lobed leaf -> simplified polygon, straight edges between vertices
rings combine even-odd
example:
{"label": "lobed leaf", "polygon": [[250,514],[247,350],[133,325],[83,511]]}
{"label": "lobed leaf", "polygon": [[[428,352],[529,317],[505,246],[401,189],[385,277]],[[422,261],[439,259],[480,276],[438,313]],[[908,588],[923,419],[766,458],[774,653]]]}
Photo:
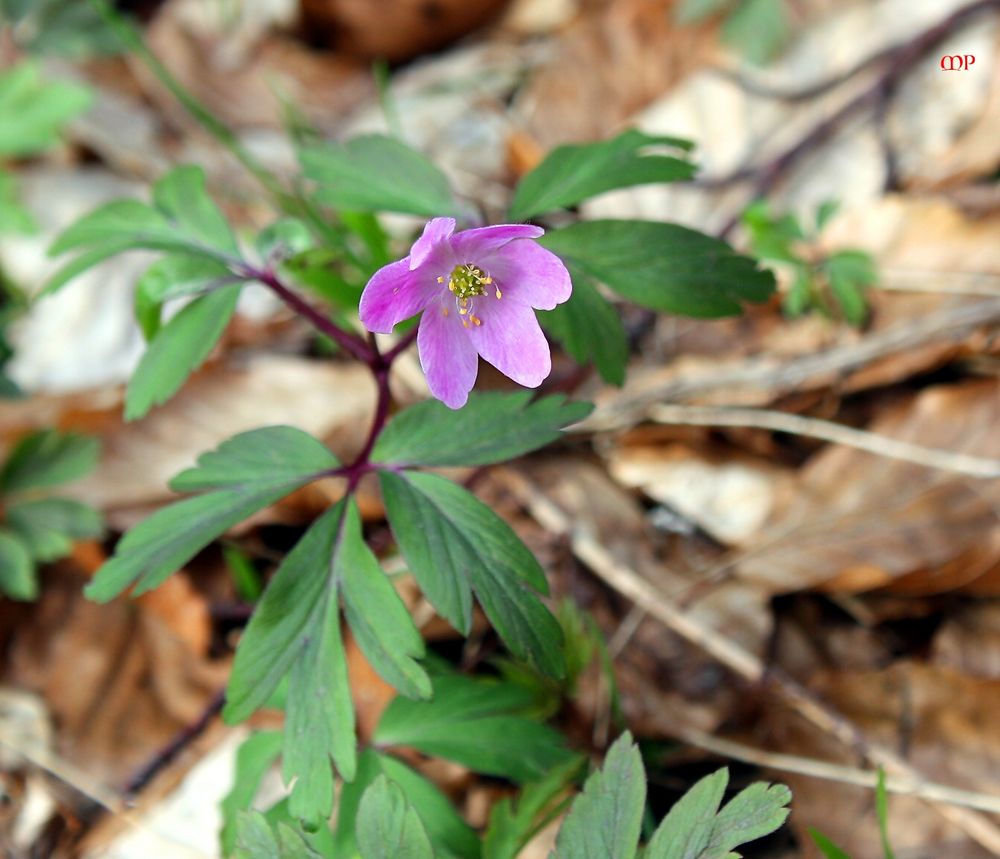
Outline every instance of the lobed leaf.
{"label": "lobed leaf", "polygon": [[553,859],[634,859],[639,838],[646,797],[645,771],[639,751],[627,731],[609,749],[602,769],[588,778],[581,793],[574,801],[558,834]]}
{"label": "lobed leaf", "polygon": [[397,139],[375,134],[356,137],[341,144],[332,143],[300,150],[300,159],[304,174],[318,184],[317,199],[324,204],[349,210],[401,212],[432,217],[454,213],[456,205],[445,175],[424,156]]}
{"label": "lobed leaf", "polygon": [[511,221],[522,221],[552,210],[569,207],[589,198],[616,189],[646,184],[677,181],[691,178],[696,171],[696,166],[685,159],[655,151],[664,148],[687,152],[693,144],[677,138],[646,134],[636,129],[628,129],[612,139],[602,142],[560,146],[551,151],[538,166],[526,175],[518,185],[508,213]]}
{"label": "lobed leaf", "polygon": [[192,372],[199,367],[208,356],[225,330],[235,311],[241,287],[234,284],[198,298],[185,307],[156,333],[129,381],[126,391],[124,417],[128,421],[143,417],[155,406],[164,403],[179,390]]}
{"label": "lobed leaf", "polygon": [[437,475],[413,472],[397,473],[382,471],[380,480],[390,526],[408,565],[431,604],[460,631],[467,632],[471,623],[471,601],[474,593],[497,632],[516,656],[532,663],[549,676],[561,677],[565,669],[560,626],[536,595],[548,591],[543,571],[534,556],[506,523],[466,490]]}
{"label": "lobed leaf", "polygon": [[[306,433],[290,427],[266,427],[235,436],[224,443],[216,454],[208,454],[207,478],[199,477],[200,469],[184,472],[174,485],[183,488],[218,488],[211,492],[183,500],[161,509],[132,529],[119,541],[114,556],[103,566],[84,592],[91,598],[104,603],[134,583],[138,594],[156,587],[203,548],[232,526],[291,492],[337,464],[336,457]],[[255,463],[262,458],[273,465],[274,471],[249,469],[245,474],[239,471],[239,463],[246,461]],[[237,466],[225,475],[213,470],[220,460]]]}
{"label": "lobed leaf", "polygon": [[387,708],[375,732],[374,741],[382,746],[408,746],[427,754],[458,762],[476,771],[523,782],[538,779],[550,768],[564,763],[572,756],[558,731],[528,716],[534,709],[534,698],[525,690],[512,684],[470,679],[459,675],[435,676],[433,698],[427,701],[413,701],[398,696]]}
{"label": "lobed leaf", "polygon": [[14,447],[0,471],[0,492],[9,493],[48,488],[70,482],[86,475],[96,466],[100,452],[100,446],[97,439],[75,433],[65,433],[55,430],[44,430],[24,436]]}
{"label": "lobed leaf", "polygon": [[578,223],[546,234],[538,242],[563,258],[567,264],[600,281],[627,299],[655,310],[696,317],[719,317],[741,313],[743,302],[761,302],[767,300],[775,290],[773,273],[758,268],[754,260],[736,253],[725,242],[678,225],[647,221],[599,220]]}
{"label": "lobed leaf", "polygon": [[698,859],[702,857],[712,838],[716,818],[728,781],[728,770],[723,768],[699,781],[678,800],[658,827],[646,850],[645,859]]}
{"label": "lobed leaf", "polygon": [[361,859],[434,859],[434,850],[418,814],[408,803],[402,789],[380,774],[367,789],[362,797],[357,817],[357,841]]}
{"label": "lobed leaf", "polygon": [[373,461],[393,465],[447,466],[452,465],[482,465],[505,461],[535,450],[558,439],[562,428],[585,418],[593,408],[590,403],[569,401],[562,395],[550,396],[532,402],[533,394],[530,390],[513,393],[472,393],[465,407],[458,410],[450,409],[438,400],[426,400],[404,410],[393,418],[379,437],[372,454]]}
{"label": "lobed leaf", "polygon": [[98,512],[84,503],[75,500],[56,498],[43,498],[11,504],[6,510],[6,519],[11,531],[17,535],[33,559],[43,562],[54,561],[69,554],[74,540],[98,536],[102,530],[102,519]]}
{"label": "lobed leaf", "polygon": [[235,859],[320,859],[320,855],[309,846],[300,834],[284,823],[278,823],[276,834],[261,813],[254,811],[242,811],[237,818],[237,834],[235,850]]}
{"label": "lobed leaf", "polygon": [[617,310],[600,294],[593,280],[582,271],[571,265],[569,267],[573,283],[573,290],[569,300],[550,311],[539,311],[539,320],[545,330],[562,344],[568,353],[581,365],[592,361],[603,379],[611,384],[620,385],[624,383],[629,347],[625,331]]}

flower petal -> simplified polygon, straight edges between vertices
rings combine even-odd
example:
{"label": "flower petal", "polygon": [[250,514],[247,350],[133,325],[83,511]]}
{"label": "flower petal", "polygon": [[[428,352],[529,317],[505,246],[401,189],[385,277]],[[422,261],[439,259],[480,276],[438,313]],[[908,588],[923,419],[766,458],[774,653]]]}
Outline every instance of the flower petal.
{"label": "flower petal", "polygon": [[493,252],[489,259],[484,260],[484,265],[502,291],[504,299],[508,297],[538,309],[549,310],[569,299],[572,289],[570,275],[565,265],[558,256],[530,240],[512,241]]}
{"label": "flower petal", "polygon": [[439,245],[447,240],[452,234],[456,225],[455,218],[441,217],[428,221],[421,235],[412,246],[409,258],[411,271],[415,269],[425,262]]}
{"label": "flower petal", "polygon": [[551,373],[551,360],[549,347],[533,310],[526,304],[513,301],[493,301],[486,304],[477,303],[476,310],[482,321],[480,325],[468,329],[469,338],[481,356],[501,372],[516,382],[527,387],[536,387]]}
{"label": "flower petal", "polygon": [[487,256],[514,239],[530,239],[537,238],[544,234],[544,230],[537,226],[521,224],[497,225],[461,231],[452,237],[450,244],[459,263],[470,263],[478,265]]}
{"label": "flower petal", "polygon": [[474,346],[458,318],[452,301],[446,299],[428,307],[420,322],[417,341],[419,356],[432,395],[454,410],[464,405],[475,382],[478,371],[478,357]]}
{"label": "flower petal", "polygon": [[363,325],[370,331],[378,333],[390,333],[396,324],[417,314],[432,300],[440,288],[434,279],[421,272],[410,272],[409,257],[382,267],[370,279],[360,299],[359,316]]}

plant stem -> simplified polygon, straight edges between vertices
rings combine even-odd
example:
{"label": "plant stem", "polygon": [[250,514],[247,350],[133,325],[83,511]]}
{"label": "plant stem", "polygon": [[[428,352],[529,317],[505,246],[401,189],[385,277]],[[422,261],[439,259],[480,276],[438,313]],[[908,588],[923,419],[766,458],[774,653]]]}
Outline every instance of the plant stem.
{"label": "plant stem", "polygon": [[368,345],[357,335],[344,330],[283,283],[274,271],[268,268],[260,269],[249,266],[244,266],[241,273],[249,280],[256,280],[269,288],[289,307],[296,313],[306,319],[319,331],[328,336],[350,355],[374,368],[373,361],[382,359],[380,355],[376,356]]}
{"label": "plant stem", "polygon": [[348,492],[353,491],[362,476],[370,470],[370,456],[378,437],[385,425],[388,418],[391,395],[389,385],[389,376],[392,360],[389,353],[383,355],[379,350],[375,337],[370,335],[369,346],[372,356],[369,366],[375,377],[378,392],[375,411],[370,429],[364,445],[354,461],[345,471],[348,481]]}

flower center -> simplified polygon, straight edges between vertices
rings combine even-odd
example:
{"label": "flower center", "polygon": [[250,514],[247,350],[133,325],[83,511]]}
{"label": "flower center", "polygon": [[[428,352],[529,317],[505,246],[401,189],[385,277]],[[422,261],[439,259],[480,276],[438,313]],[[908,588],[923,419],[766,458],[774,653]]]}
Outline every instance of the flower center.
{"label": "flower center", "polygon": [[[470,263],[466,263],[455,266],[448,278],[447,285],[450,292],[455,296],[458,312],[462,319],[462,325],[469,328],[470,322],[476,326],[482,325],[482,320],[473,313],[473,298],[486,295],[488,286],[493,286],[496,298],[501,299],[502,295],[501,290],[495,285],[491,276],[478,267]],[[439,276],[436,281],[443,284],[445,280],[444,276]],[[447,308],[443,308],[442,312],[446,317],[448,313]]]}
{"label": "flower center", "polygon": [[486,286],[492,284],[492,278],[481,269],[474,265],[467,263],[455,266],[448,279],[448,288],[455,295],[457,299],[462,300],[486,294]]}

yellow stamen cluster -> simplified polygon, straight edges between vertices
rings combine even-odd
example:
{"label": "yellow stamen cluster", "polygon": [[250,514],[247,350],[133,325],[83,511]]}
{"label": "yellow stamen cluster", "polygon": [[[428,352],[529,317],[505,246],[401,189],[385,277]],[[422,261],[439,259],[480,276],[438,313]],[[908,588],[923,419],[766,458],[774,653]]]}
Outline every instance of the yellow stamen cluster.
{"label": "yellow stamen cluster", "polygon": [[[473,299],[486,294],[488,286],[493,285],[497,300],[501,299],[502,295],[498,286],[494,285],[492,277],[476,266],[470,263],[455,266],[447,280],[448,290],[454,294],[463,326],[468,329],[470,322],[476,326],[482,325],[482,320],[473,313]],[[441,276],[437,278],[438,283],[445,283],[445,278]],[[448,310],[445,306],[442,310],[443,315],[448,316]]]}

